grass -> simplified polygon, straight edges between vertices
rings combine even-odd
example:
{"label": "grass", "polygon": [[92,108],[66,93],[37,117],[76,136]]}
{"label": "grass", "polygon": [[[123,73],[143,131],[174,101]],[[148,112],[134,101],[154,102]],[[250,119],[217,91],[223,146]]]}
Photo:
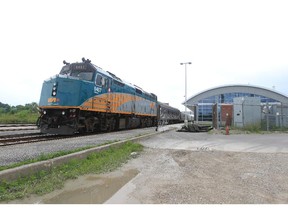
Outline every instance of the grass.
{"label": "grass", "polygon": [[50,192],[56,189],[61,189],[64,185],[65,181],[69,179],[74,179],[81,175],[87,174],[89,173],[98,174],[114,170],[118,167],[129,160],[132,152],[139,152],[143,150],[143,146],[137,143],[128,142],[119,147],[112,147],[104,151],[90,154],[86,159],[74,159],[67,163],[59,166],[55,167],[48,171],[41,171],[29,176],[23,177],[13,181],[0,181],[0,201],[4,201],[23,198],[28,196],[32,194],[42,195]]}
{"label": "grass", "polygon": [[259,133],[262,133],[261,125],[259,124],[251,124],[246,126],[245,125],[242,129],[242,130],[252,133],[257,133],[255,134]]}
{"label": "grass", "polygon": [[7,113],[9,114],[0,113],[0,123],[3,124],[7,124],[11,123],[18,124],[16,123],[29,124],[36,124],[37,118],[38,120],[39,114],[37,113],[32,113],[27,110],[24,110],[14,114]]}

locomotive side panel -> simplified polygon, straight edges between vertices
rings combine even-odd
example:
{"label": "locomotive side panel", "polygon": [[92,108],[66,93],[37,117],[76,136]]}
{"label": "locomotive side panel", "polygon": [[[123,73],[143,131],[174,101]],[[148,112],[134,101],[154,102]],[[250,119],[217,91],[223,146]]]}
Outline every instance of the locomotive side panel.
{"label": "locomotive side panel", "polygon": [[140,97],[134,97],[133,95],[122,93],[109,93],[107,94],[103,94],[90,98],[86,101],[80,106],[82,110],[86,110],[96,112],[106,112],[110,113],[135,115],[152,116],[156,117],[157,113],[156,106],[156,101],[150,101]]}

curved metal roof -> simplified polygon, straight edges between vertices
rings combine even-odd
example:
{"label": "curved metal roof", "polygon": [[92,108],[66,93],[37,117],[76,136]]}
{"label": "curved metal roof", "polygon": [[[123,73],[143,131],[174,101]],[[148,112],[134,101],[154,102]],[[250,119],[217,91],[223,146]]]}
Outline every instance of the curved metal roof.
{"label": "curved metal roof", "polygon": [[[288,98],[287,96],[283,94],[270,89],[265,88],[256,86],[248,85],[225,85],[227,86],[222,86],[209,89],[199,93],[191,97],[187,100],[187,106],[189,106],[196,105],[200,100],[214,96],[227,93],[245,93],[258,95],[273,99],[282,103],[288,104]],[[183,104],[185,105],[185,101]]]}

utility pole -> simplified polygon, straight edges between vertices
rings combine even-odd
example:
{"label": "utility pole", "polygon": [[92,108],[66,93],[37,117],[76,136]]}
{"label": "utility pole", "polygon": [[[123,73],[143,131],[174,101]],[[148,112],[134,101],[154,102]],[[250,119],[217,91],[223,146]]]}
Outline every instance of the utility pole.
{"label": "utility pole", "polygon": [[180,65],[185,65],[185,103],[184,107],[185,105],[185,120],[184,122],[185,126],[188,126],[187,113],[187,67],[186,65],[188,64],[192,64],[192,62],[183,62],[185,63],[180,63]]}

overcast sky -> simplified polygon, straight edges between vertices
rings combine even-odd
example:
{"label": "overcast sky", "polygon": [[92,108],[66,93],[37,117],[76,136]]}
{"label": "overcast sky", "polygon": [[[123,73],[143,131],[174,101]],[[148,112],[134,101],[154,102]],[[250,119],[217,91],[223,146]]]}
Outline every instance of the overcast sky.
{"label": "overcast sky", "polygon": [[35,0],[10,0],[0,2],[0,59],[1,63],[0,94],[0,102],[15,105],[39,101],[42,84],[44,80],[58,73],[63,65],[62,61],[74,62],[81,61],[82,57],[91,59],[93,63],[115,74],[124,80],[142,87],[145,91],[155,93],[160,101],[169,103],[175,107],[184,110],[183,102],[185,93],[185,67],[179,63],[191,61],[192,65],[187,65],[188,83],[188,98],[201,91],[226,84],[248,84],[271,88],[288,95],[288,2],[275,0],[267,1],[255,1],[251,0],[231,1],[155,0],[105,0],[101,1],[93,0],[49,0],[45,1]]}

